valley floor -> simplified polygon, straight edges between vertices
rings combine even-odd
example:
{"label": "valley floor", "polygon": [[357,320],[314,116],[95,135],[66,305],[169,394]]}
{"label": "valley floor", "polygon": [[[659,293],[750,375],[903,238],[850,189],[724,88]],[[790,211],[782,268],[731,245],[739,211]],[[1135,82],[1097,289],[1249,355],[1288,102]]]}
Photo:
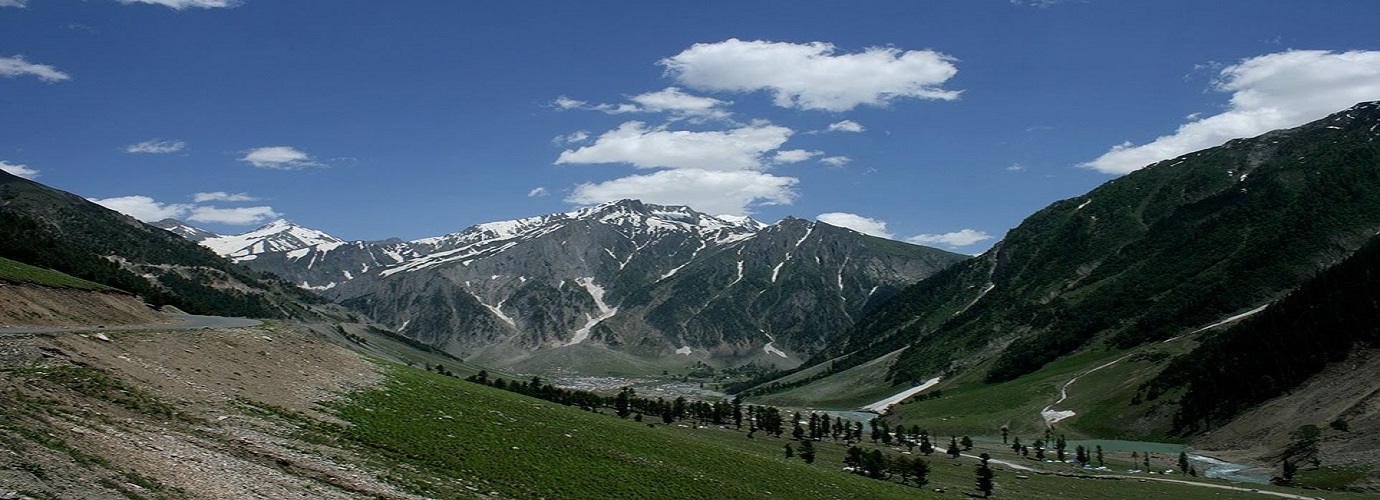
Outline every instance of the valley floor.
{"label": "valley floor", "polygon": [[[939,452],[925,458],[931,465],[930,484],[923,488],[848,474],[839,470],[848,444],[829,440],[818,442],[819,459],[813,464],[782,456],[783,446],[801,442],[774,437],[745,438],[745,430],[685,424],[655,426],[535,400],[433,373],[369,359],[298,328],[271,322],[257,326],[170,331],[145,330],[0,335],[0,494],[17,498],[473,498],[729,497],[752,498],[961,498],[972,489],[974,457],[951,459]],[[1097,481],[1081,479],[1100,472],[1016,458],[999,441],[981,440],[966,454],[991,453],[997,473],[996,497],[1043,499],[1145,497],[1204,498],[1260,498],[1251,488],[1212,481],[1178,485],[1179,476],[1122,475],[1128,478]],[[856,444],[902,457],[908,450],[865,443]],[[1361,498],[1354,494],[1327,494],[1327,498]]]}

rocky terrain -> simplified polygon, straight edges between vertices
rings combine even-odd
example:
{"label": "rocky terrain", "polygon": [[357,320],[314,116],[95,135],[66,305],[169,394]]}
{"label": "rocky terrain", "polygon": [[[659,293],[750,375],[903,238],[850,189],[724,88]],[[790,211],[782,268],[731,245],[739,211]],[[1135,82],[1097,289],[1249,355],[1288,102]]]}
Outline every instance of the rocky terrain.
{"label": "rocky terrain", "polygon": [[[349,450],[304,442],[297,421],[329,422],[333,419],[316,404],[349,389],[377,383],[376,365],[353,352],[281,323],[257,327],[176,331],[121,331],[108,315],[70,318],[74,324],[111,323],[104,331],[76,333],[0,334],[0,439],[6,450],[0,454],[0,493],[22,498],[98,498],[184,496],[204,498],[411,498],[375,478],[380,474]],[[0,296],[13,297],[8,288]]]}

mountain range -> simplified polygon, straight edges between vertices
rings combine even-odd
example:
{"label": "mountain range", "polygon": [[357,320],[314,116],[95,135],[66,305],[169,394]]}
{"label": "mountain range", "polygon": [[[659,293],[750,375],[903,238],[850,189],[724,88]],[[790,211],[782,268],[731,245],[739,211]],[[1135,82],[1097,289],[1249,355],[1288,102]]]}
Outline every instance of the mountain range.
{"label": "mountain range", "polygon": [[240,235],[215,235],[169,219],[157,224],[253,269],[273,273],[367,315],[411,337],[472,360],[504,367],[527,359],[537,352],[589,344],[639,358],[704,361],[720,365],[760,362],[791,367],[831,341],[855,320],[900,290],[968,256],[879,238],[822,223],[790,218],[768,225],[743,217],[710,216],[683,206],[666,206],[623,200],[569,212],[477,225],[453,234],[415,240],[347,241],[281,220]]}
{"label": "mountain range", "polygon": [[[1233,449],[1255,447],[1258,460],[1305,459],[1318,463],[1376,463],[1380,404],[1380,351],[1376,350],[1374,261],[1380,239],[1380,103],[1367,102],[1308,124],[1158,162],[1032,214],[983,255],[971,257],[859,234],[848,229],[792,218],[772,224],[626,200],[556,214],[477,225],[453,234],[416,240],[347,241],[281,220],[242,235],[218,235],[168,220],[152,228],[83,199],[9,174],[0,174],[0,256],[130,292],[153,306],[170,305],[189,312],[291,319],[314,317],[346,342],[373,320],[423,344],[490,366],[600,374],[620,371],[646,374],[706,361],[719,367],[761,362],[789,369],[741,393],[765,403],[851,408],[932,380],[943,394],[907,399],[892,408],[888,420],[976,434],[1000,429],[1031,434],[1053,428],[1087,437],[1187,440]],[[1329,445],[1299,456],[1298,435]],[[354,313],[313,311],[328,300],[348,306]],[[1065,402],[1071,385],[1081,396]]]}

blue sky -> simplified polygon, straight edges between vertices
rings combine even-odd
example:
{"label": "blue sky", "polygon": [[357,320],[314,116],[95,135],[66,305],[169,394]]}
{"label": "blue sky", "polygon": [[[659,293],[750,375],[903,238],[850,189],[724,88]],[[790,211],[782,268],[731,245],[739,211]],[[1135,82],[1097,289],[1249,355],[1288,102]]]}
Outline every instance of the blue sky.
{"label": "blue sky", "polygon": [[823,220],[862,231],[968,253],[983,251],[1033,211],[1158,160],[1317,118],[1361,101],[1380,99],[1380,2],[1013,0],[830,2],[723,1],[693,2],[527,2],[219,0],[0,0],[0,167],[149,220],[172,216],[224,234],[242,232],[279,217],[347,239],[417,238],[454,232],[478,223],[537,215],[627,197],[773,221],[789,216]]}

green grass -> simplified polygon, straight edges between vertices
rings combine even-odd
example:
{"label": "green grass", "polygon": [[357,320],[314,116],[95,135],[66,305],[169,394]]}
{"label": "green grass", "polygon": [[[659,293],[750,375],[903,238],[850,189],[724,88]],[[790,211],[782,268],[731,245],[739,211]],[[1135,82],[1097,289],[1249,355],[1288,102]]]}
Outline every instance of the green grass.
{"label": "green grass", "polygon": [[[566,407],[406,367],[386,367],[387,381],[381,386],[352,393],[345,400],[329,405],[349,425],[320,429],[364,453],[388,481],[417,494],[443,498],[466,497],[496,492],[501,496],[528,498],[933,498],[973,491],[975,459],[965,457],[955,460],[938,453],[926,458],[931,465],[930,484],[923,489],[851,475],[841,471],[846,445],[825,440],[817,445],[818,460],[813,464],[783,457],[783,445],[797,441],[760,435],[750,439],[741,430],[641,423]],[[997,465],[995,498],[1067,499],[1122,498],[1258,498],[1258,494],[1157,482],[1081,479],[1014,471]],[[1000,442],[980,441],[974,454],[986,451],[998,459],[1017,460]],[[1019,462],[1054,472],[1077,472],[1070,465]],[[947,490],[942,496],[932,491],[936,488]]]}
{"label": "green grass", "polygon": [[[857,495],[870,498],[898,498],[916,494],[914,488],[849,475],[784,459],[779,452],[784,441],[741,449],[726,447],[665,426],[650,428],[645,424],[569,408],[454,379],[403,368],[391,368],[389,382],[381,388],[353,393],[348,403],[337,405],[338,416],[351,423],[348,439],[377,452],[392,471],[388,480],[424,495],[442,497],[473,494],[467,486],[519,497],[579,498],[770,498],[789,492],[798,498],[833,498]],[[743,434],[722,432],[745,442]],[[437,476],[461,481],[437,480]]]}
{"label": "green grass", "polygon": [[114,291],[114,288],[84,280],[53,270],[36,267],[6,258],[0,257],[0,281],[7,281],[19,283],[26,283],[52,287],[102,291]]}
{"label": "green grass", "polygon": [[[897,353],[893,353],[795,388],[776,393],[747,398],[755,403],[784,407],[802,407],[847,410],[856,409],[907,389],[902,386],[892,386],[885,378],[887,366],[895,359]],[[808,375],[802,372],[780,379],[785,383]]]}
{"label": "green grass", "polygon": [[1344,490],[1354,483],[1366,477],[1371,471],[1371,467],[1322,467],[1317,469],[1299,470],[1295,476],[1294,483],[1301,487],[1313,488],[1327,490]]}

